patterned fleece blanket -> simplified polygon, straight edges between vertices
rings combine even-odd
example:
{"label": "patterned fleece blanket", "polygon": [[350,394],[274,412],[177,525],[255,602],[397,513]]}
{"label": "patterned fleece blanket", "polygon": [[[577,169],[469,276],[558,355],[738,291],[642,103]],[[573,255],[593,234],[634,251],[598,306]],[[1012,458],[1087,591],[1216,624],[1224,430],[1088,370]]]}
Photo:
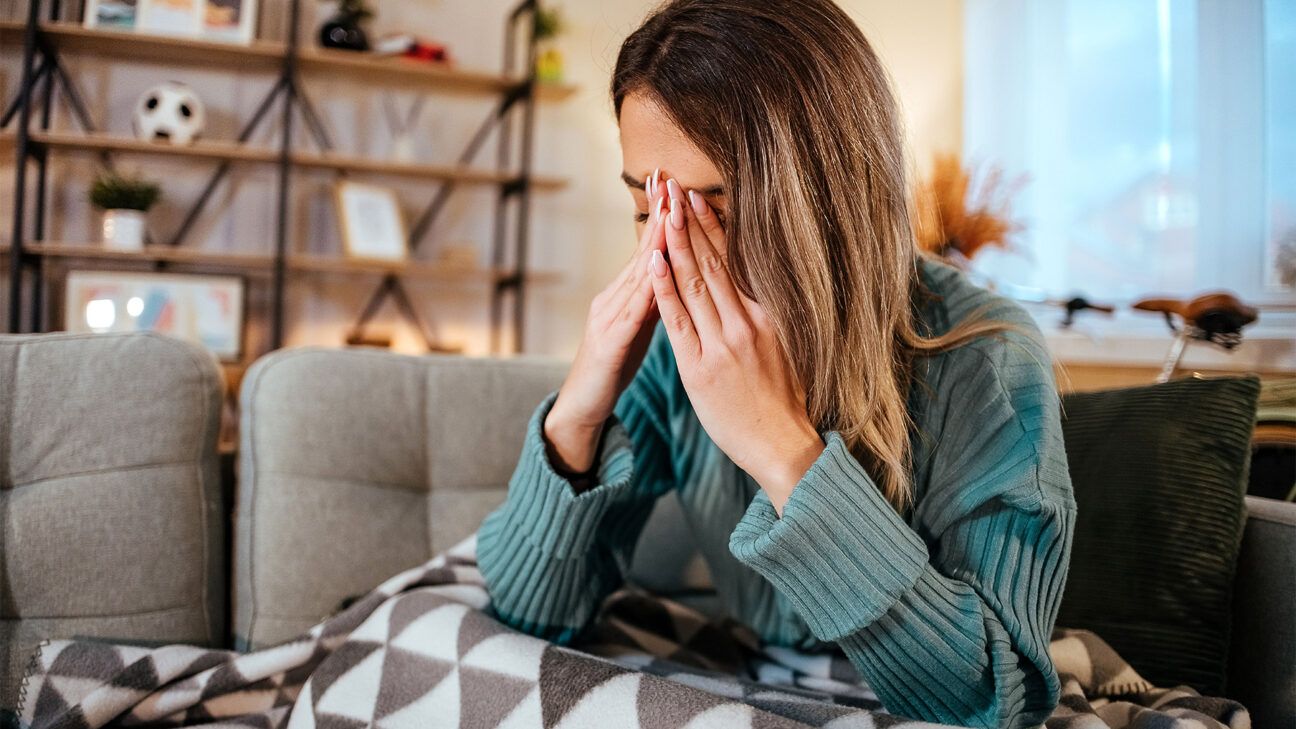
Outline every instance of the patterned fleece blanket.
{"label": "patterned fleece blanket", "polygon": [[[626,587],[605,600],[588,639],[567,648],[512,630],[490,616],[489,597],[475,562],[475,538],[470,538],[421,566],[397,575],[296,639],[246,654],[184,646],[143,647],[88,641],[56,641],[41,645],[24,680],[18,722],[31,729],[198,726],[237,729],[402,729],[406,727],[538,727],[562,729],[585,727],[780,727],[933,727],[889,714],[840,652],[809,654],[761,643],[750,630],[735,622],[716,622],[676,602]],[[1202,697],[1188,689],[1154,689],[1092,633],[1061,630],[1055,634],[1051,652],[1065,687],[1062,701],[1046,724],[1049,729],[1249,729],[1247,710],[1232,701]]]}

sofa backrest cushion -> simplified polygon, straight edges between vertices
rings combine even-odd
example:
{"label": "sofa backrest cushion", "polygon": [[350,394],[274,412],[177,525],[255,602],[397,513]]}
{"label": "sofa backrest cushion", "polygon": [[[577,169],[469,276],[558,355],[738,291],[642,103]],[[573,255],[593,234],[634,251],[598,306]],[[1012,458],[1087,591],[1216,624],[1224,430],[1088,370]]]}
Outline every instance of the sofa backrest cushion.
{"label": "sofa backrest cushion", "polygon": [[0,335],[0,706],[16,707],[18,686],[34,649],[44,639],[92,637],[122,642],[180,643],[216,646],[225,645],[225,544],[217,452],[222,387],[216,359],[200,347],[155,334]]}
{"label": "sofa backrest cushion", "polygon": [[397,572],[420,563],[474,533],[484,516],[502,502],[520,454],[527,419],[545,395],[560,385],[570,363],[545,357],[473,358],[439,353],[415,357],[368,350],[333,350],[302,348],[267,354],[249,369],[241,389],[242,414],[235,558],[235,647],[259,647],[290,639],[336,610],[344,598],[366,592]]}

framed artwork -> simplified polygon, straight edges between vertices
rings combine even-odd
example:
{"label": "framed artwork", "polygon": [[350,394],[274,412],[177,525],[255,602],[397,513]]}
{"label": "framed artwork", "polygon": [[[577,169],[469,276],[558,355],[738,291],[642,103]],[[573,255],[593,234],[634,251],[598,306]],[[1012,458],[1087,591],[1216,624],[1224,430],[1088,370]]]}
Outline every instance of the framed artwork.
{"label": "framed artwork", "polygon": [[201,15],[200,0],[138,0],[142,5],[135,30],[161,35],[178,36],[199,36]]}
{"label": "framed artwork", "polygon": [[202,12],[200,34],[204,39],[249,44],[255,37],[255,23],[257,15],[257,0],[200,0]]}
{"label": "framed artwork", "polygon": [[241,359],[245,316],[244,296],[245,286],[242,277],[162,273],[78,270],[69,272],[66,279],[64,303],[64,329],[71,332],[113,332],[154,331],[204,345],[224,361],[237,361]]}
{"label": "framed artwork", "polygon": [[172,36],[191,37],[208,40],[248,44],[254,39],[258,0],[86,0],[84,23],[86,27],[126,30]]}
{"label": "framed artwork", "polygon": [[136,26],[139,0],[87,0],[84,13],[84,26],[89,27],[101,27],[106,29],[125,30],[134,30]]}
{"label": "framed artwork", "polygon": [[398,196],[393,188],[344,180],[337,183],[335,190],[342,237],[346,254],[353,258],[389,261],[404,261],[408,255],[407,234]]}

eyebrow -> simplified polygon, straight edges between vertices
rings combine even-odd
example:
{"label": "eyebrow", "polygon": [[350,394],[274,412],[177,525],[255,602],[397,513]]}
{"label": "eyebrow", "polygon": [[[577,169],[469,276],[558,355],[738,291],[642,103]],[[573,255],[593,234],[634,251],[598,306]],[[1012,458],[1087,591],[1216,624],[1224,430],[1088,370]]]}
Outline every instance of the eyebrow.
{"label": "eyebrow", "polygon": [[[642,189],[645,181],[636,179],[627,172],[622,172],[621,177],[622,181],[629,187],[633,189]],[[726,193],[723,185],[715,185],[710,187],[698,190],[704,197],[711,197],[722,196]]]}

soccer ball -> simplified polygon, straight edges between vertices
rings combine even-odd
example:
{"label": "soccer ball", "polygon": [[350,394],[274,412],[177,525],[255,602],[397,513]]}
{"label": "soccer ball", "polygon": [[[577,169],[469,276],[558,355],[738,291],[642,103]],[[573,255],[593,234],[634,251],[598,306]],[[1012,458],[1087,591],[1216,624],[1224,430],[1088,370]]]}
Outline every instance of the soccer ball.
{"label": "soccer ball", "polygon": [[168,141],[174,145],[182,146],[191,144],[202,132],[205,122],[205,109],[197,94],[188,86],[178,82],[170,81],[151,88],[142,95],[137,103],[133,116],[133,125],[136,136],[144,141]]}

